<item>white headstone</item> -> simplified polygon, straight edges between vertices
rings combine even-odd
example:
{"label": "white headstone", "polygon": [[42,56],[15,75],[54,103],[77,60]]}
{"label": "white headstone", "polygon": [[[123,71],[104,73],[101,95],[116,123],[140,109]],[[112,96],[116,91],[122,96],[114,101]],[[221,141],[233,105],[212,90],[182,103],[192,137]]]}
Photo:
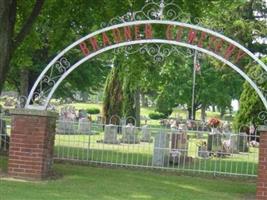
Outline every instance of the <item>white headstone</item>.
{"label": "white headstone", "polygon": [[169,134],[167,134],[163,132],[159,133],[157,133],[155,137],[154,149],[153,154],[153,161],[152,159],[153,166],[162,167],[167,166],[167,165],[169,162],[169,156],[170,152],[169,143],[170,137],[169,139]]}
{"label": "white headstone", "polygon": [[78,129],[78,133],[86,134],[90,134],[91,132],[91,122],[86,118],[82,118],[80,119],[79,120]]}
{"label": "white headstone", "polygon": [[232,134],[230,138],[230,153],[239,153],[238,142],[239,139],[237,134]]}
{"label": "white headstone", "polygon": [[57,132],[59,133],[68,134],[73,134],[77,132],[77,130],[76,125],[75,127],[76,122],[72,120],[60,117],[59,121],[58,122]]}
{"label": "white headstone", "polygon": [[104,139],[104,143],[111,144],[117,144],[120,142],[117,139],[117,126],[112,124],[108,124],[110,125],[105,125]]}
{"label": "white headstone", "polygon": [[125,126],[125,133],[123,130],[122,141],[123,143],[127,143],[132,144],[140,143],[140,141],[138,137],[138,129],[134,126],[131,124],[127,124],[129,125]]}
{"label": "white headstone", "polygon": [[151,133],[148,127],[148,125],[144,125],[143,127],[142,125],[141,131],[142,135],[141,142],[152,142]]}

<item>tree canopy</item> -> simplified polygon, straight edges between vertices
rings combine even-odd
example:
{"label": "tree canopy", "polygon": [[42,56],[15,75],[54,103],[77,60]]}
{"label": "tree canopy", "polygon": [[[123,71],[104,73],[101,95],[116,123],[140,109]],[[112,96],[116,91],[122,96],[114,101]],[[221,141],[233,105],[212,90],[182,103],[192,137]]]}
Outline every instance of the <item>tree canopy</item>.
{"label": "tree canopy", "polygon": [[[170,115],[174,107],[179,105],[188,110],[190,116],[194,118],[196,109],[204,109],[214,105],[219,107],[223,115],[226,109],[231,109],[231,101],[240,97],[241,104],[249,100],[243,96],[251,90],[245,85],[243,90],[242,86],[244,81],[228,67],[208,56],[200,54],[199,60],[202,72],[196,76],[196,89],[194,110],[191,114],[192,84],[193,58],[194,52],[189,53],[185,48],[179,48],[179,53],[170,55],[159,62],[154,62],[154,57],[146,53],[139,53],[131,54],[124,52],[118,55],[111,51],[101,55],[90,61],[85,63],[67,77],[58,89],[54,97],[69,98],[74,98],[77,91],[90,94],[96,92],[106,84],[106,98],[117,94],[111,88],[119,88],[124,100],[119,109],[121,115],[133,115],[138,111],[138,97],[141,93],[148,96],[155,102],[157,111]],[[107,22],[115,16],[121,16],[127,13],[140,10],[145,2],[141,0],[129,0],[125,1],[113,0],[93,1],[78,0],[68,1],[64,0],[34,1],[30,0],[22,1],[11,0],[13,1],[2,1],[0,5],[6,12],[0,11],[0,46],[6,50],[0,53],[0,92],[5,84],[18,90],[21,95],[27,95],[37,77],[51,59],[57,55],[62,49],[83,36],[100,28],[103,22]],[[266,23],[266,7],[262,0],[213,1],[207,0],[199,1],[173,0],[181,9],[175,11],[194,24],[198,23],[203,26],[216,30],[240,43],[251,51],[262,56],[266,55],[266,44],[262,42],[262,38],[266,37],[267,30]],[[156,27],[156,34],[161,33],[161,29]],[[121,83],[120,87],[107,85]],[[157,49],[157,44],[149,46]],[[107,112],[110,106],[105,105]],[[259,100],[254,100],[253,105]],[[119,82],[113,78],[119,78]]]}

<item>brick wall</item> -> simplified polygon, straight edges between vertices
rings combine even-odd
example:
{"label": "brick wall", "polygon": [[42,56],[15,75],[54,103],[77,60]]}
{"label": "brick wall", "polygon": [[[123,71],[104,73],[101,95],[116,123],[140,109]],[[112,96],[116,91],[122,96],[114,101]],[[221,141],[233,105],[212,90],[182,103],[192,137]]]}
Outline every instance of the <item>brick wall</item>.
{"label": "brick wall", "polygon": [[12,124],[10,146],[9,153],[8,172],[9,176],[22,179],[39,180],[47,178],[51,174],[53,159],[53,150],[55,134],[56,117],[50,113],[43,111],[35,111],[37,112],[27,111],[29,112],[19,110],[19,112],[16,111],[13,115],[12,120]]}
{"label": "brick wall", "polygon": [[260,138],[259,157],[258,175],[257,184],[257,195],[256,193],[257,200],[267,200],[267,127],[261,127],[260,130],[261,133]]}

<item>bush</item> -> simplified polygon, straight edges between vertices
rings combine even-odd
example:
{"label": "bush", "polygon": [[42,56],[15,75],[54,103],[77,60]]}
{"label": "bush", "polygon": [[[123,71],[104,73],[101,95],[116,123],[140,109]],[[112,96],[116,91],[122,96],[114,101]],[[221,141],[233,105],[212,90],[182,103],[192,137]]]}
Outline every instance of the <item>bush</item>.
{"label": "bush", "polygon": [[96,108],[90,108],[85,111],[89,114],[99,114],[100,113],[100,109]]}
{"label": "bush", "polygon": [[153,113],[149,113],[149,117],[150,119],[154,119],[154,120],[166,118],[166,115],[162,113],[154,112]]}

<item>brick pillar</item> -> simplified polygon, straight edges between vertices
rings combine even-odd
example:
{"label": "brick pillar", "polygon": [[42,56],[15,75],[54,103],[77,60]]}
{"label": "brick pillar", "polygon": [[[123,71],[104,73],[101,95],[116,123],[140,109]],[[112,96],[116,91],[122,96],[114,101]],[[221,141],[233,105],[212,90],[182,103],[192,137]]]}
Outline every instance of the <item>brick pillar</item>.
{"label": "brick pillar", "polygon": [[260,127],[259,127],[258,131],[260,131],[260,137],[259,156],[258,177],[257,180],[257,190],[256,199],[259,200],[266,200],[267,198],[267,126],[262,126]]}
{"label": "brick pillar", "polygon": [[15,178],[31,180],[41,180],[47,178],[51,174],[53,159],[53,150],[55,135],[55,129],[57,113],[46,111],[31,110],[21,109],[11,110],[12,120],[11,135],[9,152],[8,171],[9,176]]}

